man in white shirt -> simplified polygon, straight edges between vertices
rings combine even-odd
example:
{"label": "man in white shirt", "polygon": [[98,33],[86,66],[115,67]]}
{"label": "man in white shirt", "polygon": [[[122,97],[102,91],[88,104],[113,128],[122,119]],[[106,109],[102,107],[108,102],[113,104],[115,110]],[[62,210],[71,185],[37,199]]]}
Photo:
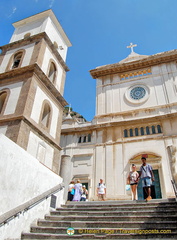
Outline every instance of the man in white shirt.
{"label": "man in white shirt", "polygon": [[104,182],[103,184],[103,179],[100,179],[100,181],[97,187],[97,195],[99,200],[101,201],[105,201],[106,191],[106,186]]}
{"label": "man in white shirt", "polygon": [[144,157],[141,158],[142,162],[142,167],[141,165],[140,170],[139,179],[140,177],[142,181],[142,185],[146,192],[148,196],[146,199],[148,201],[152,199],[151,194],[151,189],[152,181],[154,181],[154,175],[152,170],[152,166],[146,163],[146,158]]}

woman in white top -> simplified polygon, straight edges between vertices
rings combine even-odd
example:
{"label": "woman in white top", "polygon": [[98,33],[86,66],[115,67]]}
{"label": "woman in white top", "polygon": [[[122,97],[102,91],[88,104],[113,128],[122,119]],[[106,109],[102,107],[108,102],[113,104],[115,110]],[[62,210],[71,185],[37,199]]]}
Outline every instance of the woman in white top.
{"label": "woman in white top", "polygon": [[132,200],[137,200],[137,187],[139,175],[137,171],[136,170],[136,165],[134,164],[132,164],[132,171],[130,171],[130,172],[127,179],[127,184],[130,184],[132,193]]}

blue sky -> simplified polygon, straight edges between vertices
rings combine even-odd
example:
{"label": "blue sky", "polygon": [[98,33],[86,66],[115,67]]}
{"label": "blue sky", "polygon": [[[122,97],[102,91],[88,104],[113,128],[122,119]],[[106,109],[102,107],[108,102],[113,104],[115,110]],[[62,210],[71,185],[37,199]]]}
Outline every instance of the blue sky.
{"label": "blue sky", "polygon": [[12,23],[40,12],[51,8],[55,14],[66,33],[72,44],[72,47],[68,49],[67,62],[70,72],[67,73],[64,96],[67,102],[71,104],[73,110],[78,112],[84,116],[88,121],[92,120],[95,114],[96,80],[91,77],[89,71],[99,66],[118,62],[128,56],[131,50],[125,47],[132,42],[138,46],[133,51],[143,55],[150,55],[170,50],[177,48],[177,0],[29,0],[1,0],[0,10],[1,14],[0,23],[0,46],[4,45],[8,43],[14,30]]}

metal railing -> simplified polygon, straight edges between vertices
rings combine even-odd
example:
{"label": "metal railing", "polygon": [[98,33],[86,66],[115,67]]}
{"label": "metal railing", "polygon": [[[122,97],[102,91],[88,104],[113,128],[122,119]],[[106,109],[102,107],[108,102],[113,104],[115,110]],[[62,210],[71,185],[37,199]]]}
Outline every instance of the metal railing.
{"label": "metal railing", "polygon": [[27,211],[40,203],[48,198],[55,193],[61,191],[64,187],[64,183],[61,183],[47,191],[21,205],[0,216],[0,227],[17,217],[21,214],[25,213]]}
{"label": "metal railing", "polygon": [[176,199],[177,197],[177,188],[176,184],[174,180],[171,180],[172,185],[175,193]]}

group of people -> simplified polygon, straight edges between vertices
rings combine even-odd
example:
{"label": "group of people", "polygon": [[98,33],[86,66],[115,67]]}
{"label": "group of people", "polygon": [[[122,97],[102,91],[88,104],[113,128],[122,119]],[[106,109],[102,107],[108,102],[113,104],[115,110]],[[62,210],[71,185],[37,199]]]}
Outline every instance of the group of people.
{"label": "group of people", "polygon": [[87,190],[85,185],[82,186],[82,185],[79,179],[78,179],[76,183],[76,185],[74,181],[71,181],[68,188],[68,201],[86,201],[88,197],[88,190]]}
{"label": "group of people", "polygon": [[132,193],[132,200],[137,200],[137,185],[141,178],[142,182],[142,187],[143,187],[145,191],[147,196],[146,200],[148,201],[152,199],[151,194],[151,189],[152,181],[155,181],[154,176],[151,165],[146,163],[146,159],[147,158],[143,157],[140,159],[142,160],[142,164],[140,168],[140,172],[139,174],[136,170],[136,165],[134,164],[132,164],[132,171],[130,171],[130,172],[127,179],[127,184],[130,184],[131,189]]}
{"label": "group of people", "polygon": [[[154,176],[151,165],[146,163],[146,158],[142,156],[141,161],[142,159],[142,163],[139,174],[136,170],[136,165],[132,163],[132,169],[129,173],[127,179],[127,184],[129,184],[131,188],[132,194],[132,200],[137,200],[137,186],[141,178],[142,183],[142,187],[143,187],[147,195],[146,201],[147,200],[148,201],[152,199],[151,194],[151,189],[152,181],[155,181]],[[68,200],[71,201],[86,201],[86,200],[88,196],[88,191],[85,186],[80,183],[80,180],[77,180],[77,182],[75,185],[74,181],[71,181],[69,186],[68,193]],[[97,190],[96,192],[99,200],[101,201],[105,201],[106,193],[106,186],[102,179],[100,179],[100,181],[98,185],[97,186]]]}

